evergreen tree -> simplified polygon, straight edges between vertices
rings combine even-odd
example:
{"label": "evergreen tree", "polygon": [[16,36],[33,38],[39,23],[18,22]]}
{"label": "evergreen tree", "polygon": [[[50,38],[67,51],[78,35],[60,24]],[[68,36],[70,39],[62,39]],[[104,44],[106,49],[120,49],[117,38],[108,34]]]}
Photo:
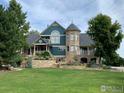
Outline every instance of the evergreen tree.
{"label": "evergreen tree", "polygon": [[[5,10],[1,5],[0,10],[1,13],[0,18],[0,45],[1,43],[0,52],[0,56],[2,60],[3,58],[3,62],[8,63],[13,62],[13,60],[14,56],[18,55],[19,51],[20,53],[21,48],[23,48],[26,44],[26,38],[29,28],[29,24],[30,23],[26,22],[26,13],[23,13],[21,9],[22,8],[19,3],[16,2],[16,0],[11,0],[9,3],[9,7]],[[3,19],[2,17],[3,14]]]}
{"label": "evergreen tree", "polygon": [[121,27],[121,26],[116,20],[113,24],[110,17],[106,15],[100,14],[98,15],[94,18],[93,18],[88,22],[89,26],[87,33],[91,36],[94,41],[95,41],[96,49],[95,55],[100,58],[99,62],[101,62],[101,58],[105,59],[108,64],[112,65],[114,64],[113,61],[118,58],[115,57],[117,57],[116,54],[117,56],[116,50],[120,47],[120,43],[121,43],[123,37]]}
{"label": "evergreen tree", "polygon": [[4,37],[2,37],[6,35],[6,33],[4,33],[4,32],[3,28],[4,30],[5,20],[5,10],[3,6],[1,4],[0,6],[0,65],[3,63],[1,63],[3,60],[2,56],[4,52],[3,50],[5,47],[4,43],[3,45],[4,41]]}

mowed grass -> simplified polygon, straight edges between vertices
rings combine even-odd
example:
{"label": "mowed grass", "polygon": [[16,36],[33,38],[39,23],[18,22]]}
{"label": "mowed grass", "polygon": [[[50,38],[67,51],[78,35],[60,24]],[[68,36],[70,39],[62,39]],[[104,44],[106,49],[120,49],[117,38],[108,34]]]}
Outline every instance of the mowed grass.
{"label": "mowed grass", "polygon": [[[75,70],[57,69],[25,69],[21,71],[11,72],[0,72],[0,93],[123,93],[123,90],[121,90],[122,86],[124,86],[124,73],[122,72],[118,72],[100,71],[93,71],[79,70]],[[116,89],[117,87],[117,91],[113,92],[111,89],[113,88]],[[108,88],[105,92],[101,87],[103,88],[104,87]],[[122,91],[119,91],[120,90]]]}

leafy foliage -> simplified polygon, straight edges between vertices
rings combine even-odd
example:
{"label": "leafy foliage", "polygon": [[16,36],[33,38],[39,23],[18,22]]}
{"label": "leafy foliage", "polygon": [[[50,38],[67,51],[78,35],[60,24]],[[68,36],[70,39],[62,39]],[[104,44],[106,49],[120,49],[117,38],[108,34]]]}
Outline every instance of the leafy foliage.
{"label": "leafy foliage", "polygon": [[48,51],[42,51],[44,52],[36,53],[36,55],[37,55],[39,59],[44,59],[49,60],[47,59],[51,58],[50,52]]}
{"label": "leafy foliage", "polygon": [[72,61],[68,62],[67,65],[70,65],[77,66],[81,65],[81,62],[79,61],[79,57],[75,55],[75,57],[74,55]]}
{"label": "leafy foliage", "polygon": [[13,65],[15,67],[20,66],[20,65],[23,60],[23,56],[21,54],[17,54],[17,55],[12,56],[9,61],[9,63]]}
{"label": "leafy foliage", "polygon": [[109,64],[107,60],[103,60],[103,63],[107,65],[122,66],[124,66],[124,58],[120,57],[116,52],[111,60],[111,64],[110,62]]}
{"label": "leafy foliage", "polygon": [[27,62],[27,68],[32,68],[32,57],[28,57]]}
{"label": "leafy foliage", "polygon": [[95,41],[96,49],[95,55],[100,58],[99,62],[101,62],[101,58],[104,58],[108,64],[111,64],[112,60],[114,59],[116,54],[116,50],[120,47],[120,43],[121,43],[123,37],[121,27],[121,26],[116,20],[113,24],[110,17],[106,15],[100,14],[98,15],[94,18],[93,18],[88,22],[89,26],[87,33],[91,36],[94,41]]}
{"label": "leafy foliage", "polygon": [[1,4],[0,7],[0,56],[3,60],[3,64],[7,63],[11,63],[11,58],[14,58],[14,56],[17,56],[21,49],[22,48],[25,46],[26,46],[26,38],[29,27],[29,23],[27,22],[26,21],[26,13],[23,13],[21,9],[22,7],[15,1],[17,0],[10,0],[9,4],[9,8],[8,6],[6,10]]}

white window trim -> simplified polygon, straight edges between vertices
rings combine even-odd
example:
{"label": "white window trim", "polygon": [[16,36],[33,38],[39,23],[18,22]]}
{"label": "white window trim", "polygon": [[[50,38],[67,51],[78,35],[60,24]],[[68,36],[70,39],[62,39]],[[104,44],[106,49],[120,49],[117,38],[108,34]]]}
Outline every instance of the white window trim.
{"label": "white window trim", "polygon": [[70,46],[70,50],[72,53],[75,49],[75,47],[74,46]]}
{"label": "white window trim", "polygon": [[77,41],[79,37],[80,36],[76,33],[74,34],[70,34],[70,40],[73,41],[73,40]]}
{"label": "white window trim", "polygon": [[56,30],[53,30],[51,33],[51,38],[50,36],[51,44],[60,44],[60,32]]}
{"label": "white window trim", "polygon": [[74,40],[74,34],[70,34],[70,40]]}

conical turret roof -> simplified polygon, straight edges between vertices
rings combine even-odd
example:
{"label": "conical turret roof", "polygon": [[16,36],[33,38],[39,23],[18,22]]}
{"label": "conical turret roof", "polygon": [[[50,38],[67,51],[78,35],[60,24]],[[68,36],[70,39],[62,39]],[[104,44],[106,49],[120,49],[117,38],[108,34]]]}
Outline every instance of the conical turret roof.
{"label": "conical turret roof", "polygon": [[80,31],[80,30],[76,25],[72,23],[73,24],[71,24],[67,27],[66,31]]}

